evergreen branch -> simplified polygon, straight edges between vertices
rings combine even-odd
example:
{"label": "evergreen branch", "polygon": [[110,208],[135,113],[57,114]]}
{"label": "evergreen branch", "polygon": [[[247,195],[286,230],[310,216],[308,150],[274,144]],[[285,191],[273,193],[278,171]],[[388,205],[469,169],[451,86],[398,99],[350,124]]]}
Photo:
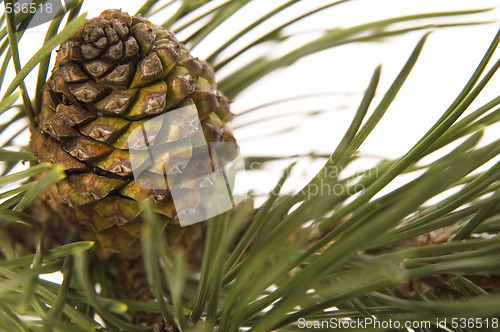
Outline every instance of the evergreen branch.
{"label": "evergreen branch", "polygon": [[[18,43],[19,41],[16,32],[16,25],[14,13],[13,11],[8,12],[7,5],[13,7],[15,1],[11,0],[7,0],[4,2],[6,10],[8,39],[10,47],[9,48],[17,75],[21,70],[21,66],[19,56]],[[35,115],[33,109],[26,87],[22,80],[19,84],[26,114],[29,120],[31,128],[34,128],[36,124],[34,119]]]}

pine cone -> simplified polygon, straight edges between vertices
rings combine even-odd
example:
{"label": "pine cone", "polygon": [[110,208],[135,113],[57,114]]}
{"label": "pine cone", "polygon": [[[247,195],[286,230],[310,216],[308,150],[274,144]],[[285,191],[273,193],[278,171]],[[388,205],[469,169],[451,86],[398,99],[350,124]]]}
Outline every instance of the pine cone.
{"label": "pine cone", "polygon": [[[159,182],[165,184],[165,174],[180,175],[184,178],[210,172],[216,162],[210,148],[212,142],[228,142],[236,146],[234,137],[225,124],[232,119],[227,98],[217,89],[212,68],[205,62],[191,56],[187,49],[170,32],[138,16],[131,16],[118,10],[106,10],[98,17],[90,20],[71,38],[60,46],[52,75],[45,85],[43,93],[44,106],[37,121],[39,127],[32,132],[32,148],[40,162],[48,162],[64,166],[67,177],[47,191],[43,198],[61,215],[67,216],[69,210],[72,217],[67,219],[81,227],[81,238],[97,241],[100,258],[107,258],[114,253],[133,259],[140,255],[141,206],[139,202],[147,199],[154,203],[155,211],[165,220],[164,227],[172,230],[179,226],[176,217],[182,213],[190,213],[193,206],[202,206],[199,195],[186,195],[184,202],[173,204],[170,179],[163,187],[154,184]],[[139,177],[134,172],[138,162],[145,162],[150,155],[149,142],[141,148],[132,136],[146,129],[148,137],[156,144],[178,142],[165,150],[161,159],[144,168]],[[187,132],[191,119],[182,115],[165,118],[173,123],[162,123],[159,116],[186,107],[195,109],[207,146],[197,146]],[[211,155],[207,166],[203,161],[203,155]]]}

